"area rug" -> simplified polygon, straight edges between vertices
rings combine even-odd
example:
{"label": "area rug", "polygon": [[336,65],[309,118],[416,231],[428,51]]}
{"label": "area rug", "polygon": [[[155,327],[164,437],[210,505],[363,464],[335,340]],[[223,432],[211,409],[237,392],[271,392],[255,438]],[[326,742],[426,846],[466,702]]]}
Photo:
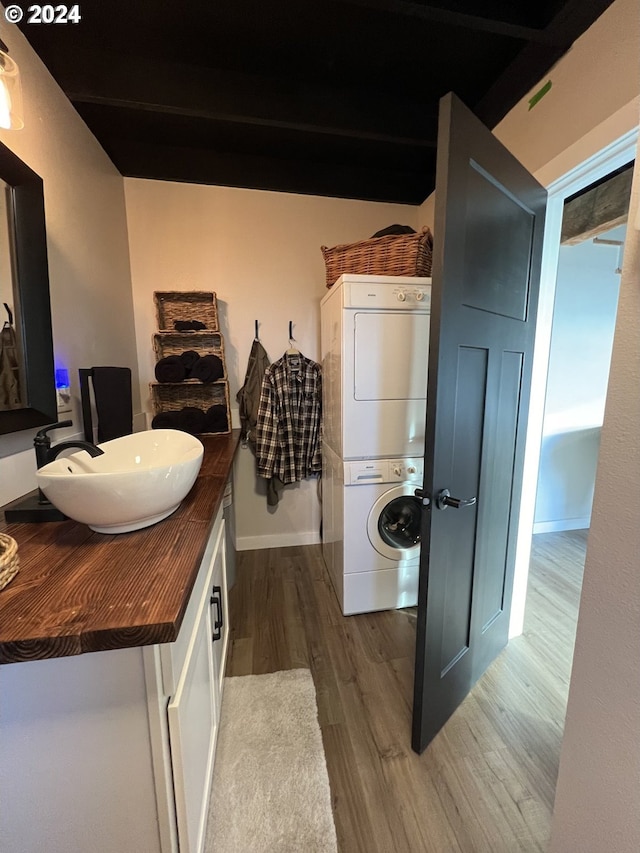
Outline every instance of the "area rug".
{"label": "area rug", "polygon": [[337,853],[337,842],[332,813],[330,789],[321,734],[318,722],[315,690],[310,670],[298,669],[265,674],[226,678],[205,850],[212,853]]}

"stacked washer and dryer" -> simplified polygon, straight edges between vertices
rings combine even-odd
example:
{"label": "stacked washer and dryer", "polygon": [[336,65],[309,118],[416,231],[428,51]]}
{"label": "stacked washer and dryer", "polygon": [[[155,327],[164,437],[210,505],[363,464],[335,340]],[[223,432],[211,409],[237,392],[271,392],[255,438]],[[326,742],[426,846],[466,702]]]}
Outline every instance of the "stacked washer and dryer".
{"label": "stacked washer and dryer", "polygon": [[431,293],[431,278],[342,275],[321,302],[323,389],[323,442],[322,537],[323,555],[344,615],[411,606],[417,603],[422,505],[413,491],[422,486]]}

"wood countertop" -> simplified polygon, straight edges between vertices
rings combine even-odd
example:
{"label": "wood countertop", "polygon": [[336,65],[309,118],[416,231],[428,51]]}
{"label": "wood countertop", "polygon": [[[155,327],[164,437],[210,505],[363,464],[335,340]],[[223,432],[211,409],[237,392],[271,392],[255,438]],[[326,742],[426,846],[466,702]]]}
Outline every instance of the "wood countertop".
{"label": "wood countertop", "polygon": [[0,663],[20,662],[175,641],[222,497],[241,433],[235,429],[231,435],[201,437],[205,450],[202,466],[194,487],[174,514],[156,525],[129,533],[110,535],[93,532],[86,525],[71,521],[1,525],[1,529],[18,541],[20,571],[0,593]]}

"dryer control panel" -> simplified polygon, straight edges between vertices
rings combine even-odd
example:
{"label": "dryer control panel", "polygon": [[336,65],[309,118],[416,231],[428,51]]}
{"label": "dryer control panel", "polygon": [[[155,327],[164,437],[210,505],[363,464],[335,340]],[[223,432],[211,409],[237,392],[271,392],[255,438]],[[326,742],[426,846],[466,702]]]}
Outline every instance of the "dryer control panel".
{"label": "dryer control panel", "polygon": [[364,460],[345,462],[345,485],[369,485],[379,483],[410,482],[421,484],[423,479],[423,458],[399,458],[397,459],[373,460]]}
{"label": "dryer control panel", "polygon": [[351,274],[343,274],[337,281],[331,290],[322,300],[323,304],[330,299],[335,299],[337,293],[343,308],[392,310],[430,313],[432,279],[428,277],[394,276],[375,276]]}
{"label": "dryer control panel", "polygon": [[365,283],[351,283],[347,307],[365,309],[382,309],[415,310],[430,311],[431,303],[431,284],[418,283],[399,283],[391,285],[372,282]]}

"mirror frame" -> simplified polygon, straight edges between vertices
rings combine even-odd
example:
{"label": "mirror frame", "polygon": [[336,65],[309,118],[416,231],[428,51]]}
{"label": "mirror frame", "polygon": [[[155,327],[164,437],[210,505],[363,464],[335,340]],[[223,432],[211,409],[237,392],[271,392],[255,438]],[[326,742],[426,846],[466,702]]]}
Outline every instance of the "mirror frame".
{"label": "mirror frame", "polygon": [[43,185],[42,179],[0,141],[0,176],[11,189],[15,256],[14,298],[17,306],[15,322],[20,324],[22,338],[26,386],[26,407],[19,409],[0,411],[0,435],[16,432],[53,423],[57,420],[53,342],[52,332]]}

